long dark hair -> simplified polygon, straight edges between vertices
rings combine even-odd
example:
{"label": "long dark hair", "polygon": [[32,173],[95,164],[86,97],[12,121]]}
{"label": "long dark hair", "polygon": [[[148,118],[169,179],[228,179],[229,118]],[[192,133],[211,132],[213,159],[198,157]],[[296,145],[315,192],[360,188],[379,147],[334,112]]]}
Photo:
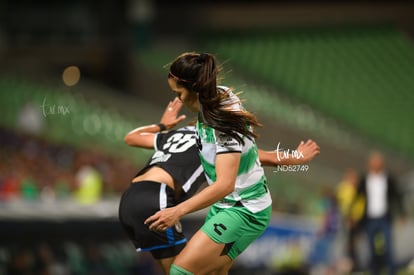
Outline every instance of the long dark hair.
{"label": "long dark hair", "polygon": [[231,100],[226,100],[228,94],[219,91],[217,87],[217,79],[220,69],[213,55],[205,53],[200,54],[193,52],[182,54],[175,59],[171,65],[168,77],[176,80],[178,85],[187,89],[188,91],[197,93],[200,104],[200,111],[203,122],[209,126],[234,138],[244,145],[243,136],[250,138],[250,139],[258,137],[249,126],[262,126],[253,114],[244,110],[232,110],[231,107],[235,102]]}

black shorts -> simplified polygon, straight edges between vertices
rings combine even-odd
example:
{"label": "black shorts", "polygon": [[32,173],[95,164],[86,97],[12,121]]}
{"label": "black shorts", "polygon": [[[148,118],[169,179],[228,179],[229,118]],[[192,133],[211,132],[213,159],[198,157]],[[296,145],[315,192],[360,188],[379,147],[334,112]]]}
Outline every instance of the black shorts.
{"label": "black shorts", "polygon": [[150,216],[154,214],[161,209],[174,206],[177,204],[175,199],[174,190],[164,184],[150,181],[141,181],[143,182],[131,183],[128,189],[123,194],[120,201],[119,210],[119,219],[124,229],[135,246],[137,251],[147,251],[151,252],[154,258],[159,259],[172,257],[178,255],[185,245],[187,240],[182,232],[181,225],[177,225],[167,229],[165,232],[150,231],[149,226],[144,224],[144,221]]}

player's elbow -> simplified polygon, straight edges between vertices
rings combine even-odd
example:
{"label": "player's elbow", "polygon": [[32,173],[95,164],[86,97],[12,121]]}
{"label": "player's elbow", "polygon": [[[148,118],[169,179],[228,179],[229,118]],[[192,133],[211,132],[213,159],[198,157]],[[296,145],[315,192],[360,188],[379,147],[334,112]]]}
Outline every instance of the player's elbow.
{"label": "player's elbow", "polygon": [[124,137],[124,141],[127,145],[131,146],[135,143],[133,143],[133,139],[130,134],[128,134]]}
{"label": "player's elbow", "polygon": [[224,198],[226,196],[229,195],[234,192],[235,188],[235,186],[234,182],[229,182],[224,184],[223,183],[222,192]]}

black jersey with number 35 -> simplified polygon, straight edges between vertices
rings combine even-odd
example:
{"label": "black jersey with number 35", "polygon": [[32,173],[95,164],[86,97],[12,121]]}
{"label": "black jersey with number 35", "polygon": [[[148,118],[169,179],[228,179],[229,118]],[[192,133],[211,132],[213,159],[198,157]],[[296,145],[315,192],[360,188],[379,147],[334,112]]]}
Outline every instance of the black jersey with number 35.
{"label": "black jersey with number 35", "polygon": [[206,180],[204,174],[198,154],[198,150],[196,145],[195,128],[189,126],[166,132],[161,132],[156,135],[154,142],[155,151],[148,163],[146,165],[137,175],[139,175],[152,166],[158,166],[170,174],[177,184],[178,183],[186,194],[186,196],[190,196],[194,194]]}

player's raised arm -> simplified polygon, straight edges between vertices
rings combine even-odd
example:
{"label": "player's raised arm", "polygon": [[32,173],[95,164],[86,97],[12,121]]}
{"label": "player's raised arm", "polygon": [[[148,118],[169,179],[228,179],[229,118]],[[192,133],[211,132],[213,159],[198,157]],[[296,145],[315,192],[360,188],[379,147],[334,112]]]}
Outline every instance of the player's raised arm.
{"label": "player's raised arm", "polygon": [[149,149],[154,147],[154,137],[155,133],[165,130],[168,130],[174,127],[180,122],[186,118],[185,115],[178,115],[182,105],[181,101],[177,98],[173,99],[175,100],[169,102],[161,118],[160,123],[143,126],[135,129],[129,132],[124,138],[125,143],[131,146],[139,147],[144,148],[149,148]]}
{"label": "player's raised arm", "polygon": [[307,163],[311,161],[316,155],[320,154],[320,148],[318,144],[312,140],[309,140],[305,142],[301,141],[296,150],[295,149],[295,154],[290,153],[286,157],[283,152],[275,150],[273,151],[265,151],[260,149],[258,150],[259,156],[260,162],[261,160],[262,165],[266,166],[287,165],[295,165]]}

